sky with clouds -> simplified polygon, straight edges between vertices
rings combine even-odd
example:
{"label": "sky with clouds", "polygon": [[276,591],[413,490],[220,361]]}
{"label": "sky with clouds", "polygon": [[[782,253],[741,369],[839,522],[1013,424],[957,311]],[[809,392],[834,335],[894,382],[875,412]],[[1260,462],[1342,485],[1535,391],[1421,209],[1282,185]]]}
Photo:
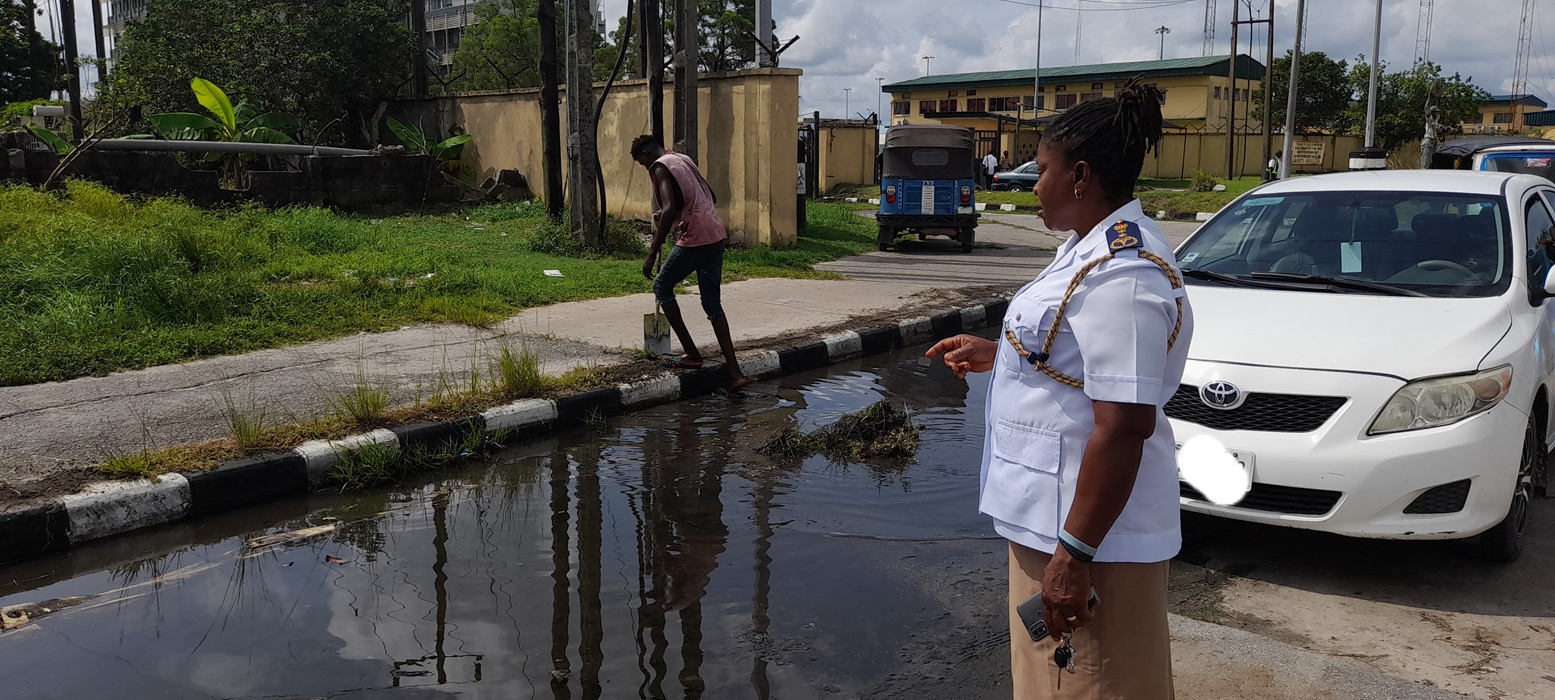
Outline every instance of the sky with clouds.
{"label": "sky with clouds", "polygon": [[[780,59],[783,66],[801,68],[801,114],[819,110],[827,118],[876,110],[877,76],[889,83],[924,75],[926,54],[932,73],[1031,68],[1037,59],[1037,0],[772,0],[780,38],[801,37]],[[1078,23],[1079,64],[1157,59],[1162,47],[1155,28],[1166,26],[1164,54],[1167,58],[1203,55],[1206,0],[1042,0],[1042,65],[1075,65]],[[1492,93],[1507,93],[1511,86],[1521,3],[1515,0],[1435,0],[1430,58],[1450,73],[1459,72]],[[1344,60],[1370,53],[1376,5],[1368,0],[1307,0],[1306,50],[1322,51]],[[1528,75],[1529,90],[1555,106],[1555,2],[1537,0]],[[1399,66],[1413,63],[1419,0],[1383,0],[1381,59]],[[1294,39],[1297,0],[1275,0],[1275,55],[1283,55]],[[1230,52],[1233,0],[1217,0],[1215,53]],[[1263,59],[1265,25],[1257,25],[1256,49],[1248,49],[1247,26],[1242,27],[1240,50]],[[1268,0],[1258,0],[1242,6],[1242,17],[1268,17]],[[603,0],[610,27],[625,10],[626,0]]]}
{"label": "sky with clouds", "polygon": [[[800,113],[837,117],[875,111],[879,93],[876,77],[890,83],[924,75],[926,62],[933,73],[1030,68],[1036,62],[1038,3],[1042,2],[1042,64],[1050,66],[1154,59],[1163,51],[1157,28],[1165,25],[1165,57],[1202,56],[1206,0],[772,0],[780,38],[801,37],[782,57],[782,65],[802,69]],[[1450,72],[1458,72],[1493,93],[1507,93],[1511,86],[1521,3],[1515,0],[1435,0],[1430,58]],[[1367,0],[1308,0],[1306,50],[1323,51],[1336,58],[1353,59],[1370,51],[1376,4]],[[1543,8],[1535,12],[1528,75],[1529,91],[1555,106],[1555,3],[1536,0]],[[1419,0],[1383,0],[1381,57],[1397,66],[1414,61]],[[1275,0],[1276,56],[1291,48],[1294,39],[1296,0]],[[1217,0],[1215,52],[1222,55],[1230,51],[1233,0]],[[82,55],[92,54],[90,0],[76,2]],[[1263,59],[1265,25],[1252,27],[1256,43],[1250,49],[1244,25],[1239,49]],[[600,0],[612,30],[627,6],[626,0]],[[1268,0],[1244,1],[1241,14],[1268,17]],[[92,68],[83,76],[90,84]]]}

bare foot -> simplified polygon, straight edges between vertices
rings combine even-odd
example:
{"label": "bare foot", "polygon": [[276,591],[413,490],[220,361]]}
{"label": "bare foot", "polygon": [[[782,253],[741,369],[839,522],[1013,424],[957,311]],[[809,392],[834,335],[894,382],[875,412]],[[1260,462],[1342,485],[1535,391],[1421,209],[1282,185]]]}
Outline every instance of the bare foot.
{"label": "bare foot", "polygon": [[749,385],[751,381],[748,377],[741,375],[733,379],[731,383],[730,390],[732,392],[738,392],[745,387]]}

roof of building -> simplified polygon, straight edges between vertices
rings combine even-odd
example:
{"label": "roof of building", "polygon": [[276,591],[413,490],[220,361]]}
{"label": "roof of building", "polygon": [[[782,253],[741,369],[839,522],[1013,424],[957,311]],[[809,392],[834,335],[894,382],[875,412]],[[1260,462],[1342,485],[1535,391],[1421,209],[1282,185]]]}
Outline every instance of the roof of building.
{"label": "roof of building", "polygon": [[[1120,80],[1137,76],[1148,78],[1203,75],[1208,76],[1228,76],[1230,55],[1068,66],[1042,67],[1040,76],[1043,81],[1074,79]],[[916,89],[940,89],[987,86],[1028,85],[1036,78],[1035,69],[1011,70],[932,75],[881,86],[884,92],[898,92]],[[1246,54],[1238,54],[1237,59],[1237,77],[1247,79],[1262,79],[1265,66]]]}
{"label": "roof of building", "polygon": [[1481,104],[1487,106],[1505,104],[1509,105],[1514,99],[1521,105],[1537,106],[1543,108],[1550,106],[1545,101],[1536,96],[1529,94],[1519,94],[1517,95],[1491,95],[1488,100],[1482,102]]}
{"label": "roof of building", "polygon": [[1528,126],[1555,126],[1555,110],[1546,110],[1540,112],[1528,114],[1524,116],[1524,124]]}

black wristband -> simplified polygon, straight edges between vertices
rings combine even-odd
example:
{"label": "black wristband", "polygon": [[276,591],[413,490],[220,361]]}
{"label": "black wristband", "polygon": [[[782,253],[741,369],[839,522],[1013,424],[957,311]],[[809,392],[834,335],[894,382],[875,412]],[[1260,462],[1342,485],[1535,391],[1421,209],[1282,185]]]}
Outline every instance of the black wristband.
{"label": "black wristband", "polygon": [[1088,564],[1093,562],[1093,557],[1080,550],[1061,538],[1059,542],[1072,558],[1082,562]]}

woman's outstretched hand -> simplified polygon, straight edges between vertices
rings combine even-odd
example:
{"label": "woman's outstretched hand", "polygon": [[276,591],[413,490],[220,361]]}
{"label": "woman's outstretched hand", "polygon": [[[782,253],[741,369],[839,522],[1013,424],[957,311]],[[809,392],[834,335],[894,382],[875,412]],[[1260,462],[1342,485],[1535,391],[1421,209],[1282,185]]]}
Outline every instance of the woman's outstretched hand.
{"label": "woman's outstretched hand", "polygon": [[946,367],[956,374],[958,378],[964,378],[968,372],[982,373],[992,370],[997,356],[998,346],[996,341],[963,334],[940,341],[927,351],[926,356],[932,358],[944,355],[943,361]]}

